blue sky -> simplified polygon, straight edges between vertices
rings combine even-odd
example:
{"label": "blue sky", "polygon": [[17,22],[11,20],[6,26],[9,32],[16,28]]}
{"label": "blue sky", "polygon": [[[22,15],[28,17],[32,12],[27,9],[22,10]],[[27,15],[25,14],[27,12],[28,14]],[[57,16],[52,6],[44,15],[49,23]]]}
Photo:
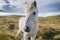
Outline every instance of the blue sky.
{"label": "blue sky", "polygon": [[[40,16],[51,16],[51,15],[60,15],[60,0],[36,0],[38,5],[39,14]],[[9,14],[10,13],[11,14],[15,13],[15,14],[17,13],[17,14],[20,14],[23,13],[24,2],[27,1],[29,2],[30,0],[0,0],[0,12],[7,12]],[[2,15],[4,15],[4,13],[3,14],[1,13]],[[6,13],[5,13],[6,14]]]}

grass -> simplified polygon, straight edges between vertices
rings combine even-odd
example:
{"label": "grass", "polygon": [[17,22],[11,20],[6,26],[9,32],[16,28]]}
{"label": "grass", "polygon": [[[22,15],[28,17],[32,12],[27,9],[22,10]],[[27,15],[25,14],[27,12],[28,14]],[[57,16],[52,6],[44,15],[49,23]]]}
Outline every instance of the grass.
{"label": "grass", "polygon": [[[60,40],[60,16],[59,15],[57,16],[53,16],[49,17],[51,16],[47,17],[43,18],[44,17],[39,17],[38,21],[39,29],[38,34],[37,32],[36,40]],[[21,16],[3,16],[5,17],[0,17],[0,40],[15,40],[15,38],[14,37],[18,29],[18,21]],[[12,26],[12,27],[11,28],[11,26]]]}

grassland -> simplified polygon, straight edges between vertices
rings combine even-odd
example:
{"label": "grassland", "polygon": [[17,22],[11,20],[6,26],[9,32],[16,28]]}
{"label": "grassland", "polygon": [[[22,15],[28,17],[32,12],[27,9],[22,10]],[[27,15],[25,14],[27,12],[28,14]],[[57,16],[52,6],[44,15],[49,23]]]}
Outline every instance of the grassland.
{"label": "grassland", "polygon": [[[37,32],[36,40],[60,40],[60,15],[56,16],[52,16],[46,17],[39,17],[38,21],[39,29],[38,34]],[[0,40],[15,40],[15,38],[14,38],[16,33],[18,29],[18,19],[22,16],[3,16],[5,17],[1,16],[0,17]],[[19,40],[19,39],[20,38],[16,39]]]}

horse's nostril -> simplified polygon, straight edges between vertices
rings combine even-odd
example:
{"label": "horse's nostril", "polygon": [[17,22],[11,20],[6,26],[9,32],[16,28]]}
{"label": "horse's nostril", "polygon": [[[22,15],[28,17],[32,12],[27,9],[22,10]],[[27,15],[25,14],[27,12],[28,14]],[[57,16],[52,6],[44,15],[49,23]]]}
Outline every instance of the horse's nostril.
{"label": "horse's nostril", "polygon": [[28,30],[29,28],[27,25],[26,29]]}
{"label": "horse's nostril", "polygon": [[27,26],[25,30],[26,32],[30,32],[30,28]]}

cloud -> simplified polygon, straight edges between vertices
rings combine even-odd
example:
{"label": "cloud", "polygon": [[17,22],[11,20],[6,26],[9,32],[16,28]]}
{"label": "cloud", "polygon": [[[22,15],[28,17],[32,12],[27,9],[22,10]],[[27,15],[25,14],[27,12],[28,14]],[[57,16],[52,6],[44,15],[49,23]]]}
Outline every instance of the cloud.
{"label": "cloud", "polygon": [[60,12],[60,0],[38,0],[37,2],[38,4],[39,12],[44,13],[55,12]]}
{"label": "cloud", "polygon": [[21,0],[0,0],[0,10],[2,13],[1,9],[2,10],[6,12],[11,12],[9,13],[13,12],[18,13],[23,12],[22,8],[22,4]]}
{"label": "cloud", "polygon": [[39,15],[37,16],[41,17],[45,17],[49,16],[60,15],[60,12],[53,12],[51,13],[39,13]]}
{"label": "cloud", "polygon": [[[50,15],[55,15],[56,14],[56,15],[60,15],[60,13],[55,13],[55,12],[60,12],[60,0],[36,0],[38,5],[39,12],[40,16],[50,16]],[[13,14],[14,11],[15,13],[20,14],[23,13],[23,7],[24,7],[24,3],[25,1],[29,1],[29,0],[0,0],[0,12],[7,12],[9,16],[10,14]],[[6,13],[5,14],[2,14],[2,15],[5,15]],[[11,13],[9,14],[9,13]],[[1,15],[1,14],[0,14]]]}
{"label": "cloud", "polygon": [[[43,13],[54,12],[60,12],[60,0],[36,0],[38,5],[39,12]],[[29,0],[0,0],[0,9],[2,9],[8,12],[23,12],[23,10],[22,10],[24,6],[24,2]]]}
{"label": "cloud", "polygon": [[11,13],[5,12],[0,12],[0,16],[8,16],[15,15],[19,15],[26,16],[26,14],[20,13],[13,13],[15,12]]}

